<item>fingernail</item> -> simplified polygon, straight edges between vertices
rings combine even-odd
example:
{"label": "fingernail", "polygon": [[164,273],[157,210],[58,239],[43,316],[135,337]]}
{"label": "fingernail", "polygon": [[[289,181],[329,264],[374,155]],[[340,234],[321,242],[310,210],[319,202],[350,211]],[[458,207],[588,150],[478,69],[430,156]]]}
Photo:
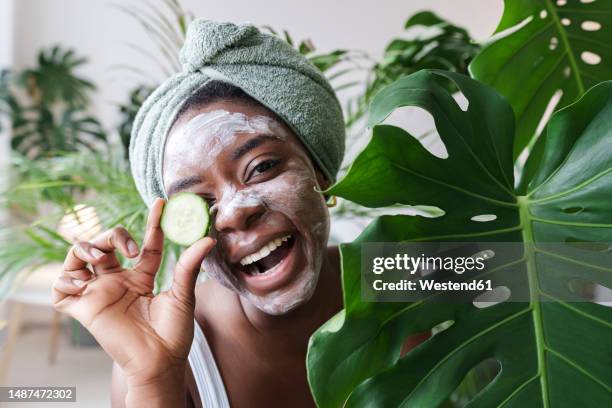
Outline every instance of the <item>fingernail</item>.
{"label": "fingernail", "polygon": [[127,244],[128,251],[130,255],[136,255],[138,252],[138,247],[136,243],[132,240],[129,240]]}
{"label": "fingernail", "polygon": [[85,281],[76,279],[72,279],[72,283],[81,288],[84,287],[87,283]]}
{"label": "fingernail", "polygon": [[100,250],[96,248],[92,248],[90,251],[91,255],[96,259],[99,259],[105,255],[105,253]]}

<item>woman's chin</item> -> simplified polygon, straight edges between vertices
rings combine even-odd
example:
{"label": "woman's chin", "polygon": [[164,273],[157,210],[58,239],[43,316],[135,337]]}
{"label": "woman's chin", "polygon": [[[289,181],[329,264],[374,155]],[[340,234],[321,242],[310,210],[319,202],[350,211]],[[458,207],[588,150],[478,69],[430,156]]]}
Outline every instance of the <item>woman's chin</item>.
{"label": "woman's chin", "polygon": [[285,290],[272,293],[262,296],[258,296],[250,292],[246,294],[247,300],[258,309],[267,314],[277,316],[284,315],[305,304],[310,300],[315,291],[318,275],[317,273],[309,272],[298,282]]}

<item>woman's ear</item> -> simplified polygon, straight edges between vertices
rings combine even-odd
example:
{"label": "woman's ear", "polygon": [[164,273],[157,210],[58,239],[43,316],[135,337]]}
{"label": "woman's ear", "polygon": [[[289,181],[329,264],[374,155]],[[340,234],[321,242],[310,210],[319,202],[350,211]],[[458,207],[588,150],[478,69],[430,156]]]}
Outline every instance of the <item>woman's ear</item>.
{"label": "woman's ear", "polygon": [[[325,176],[317,167],[315,170],[317,182],[318,186],[319,186],[320,190],[325,190],[330,187],[332,183]],[[328,201],[330,196],[324,194],[324,197],[326,202]]]}
{"label": "woman's ear", "polygon": [[316,177],[318,185],[321,190],[325,190],[331,186],[331,183],[319,169],[315,169]]}

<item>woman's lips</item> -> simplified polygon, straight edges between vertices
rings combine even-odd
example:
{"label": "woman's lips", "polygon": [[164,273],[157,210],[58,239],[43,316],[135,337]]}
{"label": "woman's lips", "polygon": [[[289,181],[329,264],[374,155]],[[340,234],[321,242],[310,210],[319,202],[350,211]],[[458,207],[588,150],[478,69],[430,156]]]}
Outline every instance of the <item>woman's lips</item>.
{"label": "woman's lips", "polygon": [[[296,254],[298,250],[298,238],[293,234],[291,238],[268,256],[274,256],[274,252],[278,251],[285,254],[279,262],[263,273],[250,273],[249,270],[256,268],[255,264],[239,267],[240,271],[240,277],[245,283],[248,290],[256,294],[261,294],[279,289],[290,281],[292,277],[292,272],[296,266]],[[257,261],[261,264],[266,262]]]}

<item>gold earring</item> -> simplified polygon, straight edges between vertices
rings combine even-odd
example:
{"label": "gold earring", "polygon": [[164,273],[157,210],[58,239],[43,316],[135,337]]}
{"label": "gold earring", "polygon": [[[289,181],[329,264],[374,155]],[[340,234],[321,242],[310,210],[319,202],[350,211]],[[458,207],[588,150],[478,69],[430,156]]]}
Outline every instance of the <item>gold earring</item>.
{"label": "gold earring", "polygon": [[337,197],[334,195],[333,194],[330,198],[330,199],[326,204],[327,207],[330,208],[335,207],[337,204]]}

